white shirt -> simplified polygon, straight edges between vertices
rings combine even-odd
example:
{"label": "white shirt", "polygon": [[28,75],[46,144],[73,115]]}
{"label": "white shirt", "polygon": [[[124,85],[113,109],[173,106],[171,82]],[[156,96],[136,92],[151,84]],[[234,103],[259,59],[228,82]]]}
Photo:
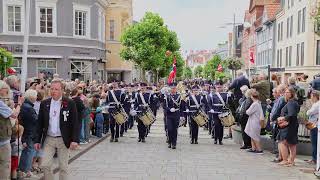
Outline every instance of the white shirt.
{"label": "white shirt", "polygon": [[317,102],[312,105],[312,106],[306,113],[309,117],[309,121],[315,123],[313,122],[317,122],[319,113],[320,101]]}
{"label": "white shirt", "polygon": [[53,99],[51,99],[50,109],[49,118],[49,122],[48,133],[46,133],[50,136],[56,137],[57,136],[61,136],[60,125],[60,117],[61,103],[62,97],[57,101],[56,101]]}

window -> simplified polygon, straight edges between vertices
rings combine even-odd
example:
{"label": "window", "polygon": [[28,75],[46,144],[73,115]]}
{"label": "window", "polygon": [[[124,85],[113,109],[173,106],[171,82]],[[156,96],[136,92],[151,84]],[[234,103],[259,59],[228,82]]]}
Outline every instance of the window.
{"label": "window", "polygon": [[13,63],[11,67],[15,69],[18,75],[19,74],[20,76],[21,72],[21,67],[22,59],[20,58],[14,58]]}
{"label": "window", "polygon": [[302,13],[301,15],[301,10],[299,10],[298,13],[298,28],[297,31],[299,35],[301,32],[301,19]]}
{"label": "window", "polygon": [[320,65],[320,40],[317,40],[317,50],[316,54],[317,52],[316,57],[316,65]]}
{"label": "window", "polygon": [[281,42],[283,39],[283,22],[281,22]]}
{"label": "window", "polygon": [[22,12],[21,11],[21,6],[11,5],[9,6],[8,7],[8,31],[11,32],[21,32],[22,30],[21,21],[22,15],[21,17]]}
{"label": "window", "polygon": [[293,16],[291,16],[290,21],[290,37],[292,37],[293,31]]}
{"label": "window", "polygon": [[286,47],[286,66],[290,65],[289,64],[289,47]]}
{"label": "window", "polygon": [[301,59],[300,57],[301,61],[300,65],[303,66],[304,64],[304,42],[302,42],[301,45]]}
{"label": "window", "polygon": [[114,20],[110,20],[110,40],[115,40],[115,21]]}
{"label": "window", "polygon": [[292,46],[290,46],[289,49],[289,57],[288,62],[289,62],[288,66],[291,66],[292,64]]}
{"label": "window", "polygon": [[281,31],[280,26],[280,22],[278,25],[278,29],[277,33],[278,31],[277,36],[278,36],[277,39],[279,43],[280,40],[280,29]]}
{"label": "window", "polygon": [[291,0],[291,7],[295,6],[294,5],[294,0]]}
{"label": "window", "polygon": [[75,11],[75,35],[80,36],[86,36],[86,29],[87,23],[86,25],[87,21],[86,23],[87,17],[87,12],[81,11]]}
{"label": "window", "polygon": [[286,37],[289,38],[290,30],[290,18],[287,18],[287,26]]}
{"label": "window", "polygon": [[302,27],[301,31],[304,32],[305,32],[306,18],[306,8],[303,8],[302,15]]}
{"label": "window", "polygon": [[296,57],[296,66],[299,66],[300,62],[300,44],[297,44],[296,51],[297,52]]}
{"label": "window", "polygon": [[291,5],[290,0],[287,0],[288,8],[289,10],[290,8],[290,3]]}
{"label": "window", "polygon": [[40,8],[40,33],[53,33],[53,9],[51,8]]}
{"label": "window", "polygon": [[57,73],[57,67],[56,60],[40,60],[38,61],[37,62],[37,67],[38,73],[44,73],[47,78],[52,78],[53,74]]}
{"label": "window", "polygon": [[282,49],[280,49],[280,67],[282,67]]}

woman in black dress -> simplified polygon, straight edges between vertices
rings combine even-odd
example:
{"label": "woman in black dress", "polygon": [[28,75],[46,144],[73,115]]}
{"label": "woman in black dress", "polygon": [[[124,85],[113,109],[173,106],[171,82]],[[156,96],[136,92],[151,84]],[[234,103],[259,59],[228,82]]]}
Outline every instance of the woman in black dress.
{"label": "woman in black dress", "polygon": [[[287,103],[282,109],[281,112],[281,117],[277,120],[283,120],[289,123],[286,126],[279,129],[279,133],[277,139],[279,140],[279,144],[281,155],[283,161],[278,164],[290,167],[294,165],[294,161],[296,157],[296,146],[298,142],[298,126],[299,126],[297,118],[298,112],[299,114],[300,107],[298,103],[295,98],[295,90],[290,87],[286,89],[285,94],[285,99]],[[290,154],[288,157],[288,149]]]}

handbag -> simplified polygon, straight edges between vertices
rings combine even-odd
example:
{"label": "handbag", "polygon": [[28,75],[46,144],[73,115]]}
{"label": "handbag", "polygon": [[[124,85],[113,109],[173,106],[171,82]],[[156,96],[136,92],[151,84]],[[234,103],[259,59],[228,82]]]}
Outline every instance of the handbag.
{"label": "handbag", "polygon": [[282,118],[278,119],[277,123],[279,127],[280,128],[284,128],[288,126],[289,124],[289,122]]}
{"label": "handbag", "polygon": [[228,127],[232,126],[235,122],[235,119],[232,114],[230,110],[230,109],[227,108],[225,103],[223,99],[219,93],[216,93],[216,94],[223,105],[224,109],[222,113],[218,114],[219,119],[220,119],[223,126]]}

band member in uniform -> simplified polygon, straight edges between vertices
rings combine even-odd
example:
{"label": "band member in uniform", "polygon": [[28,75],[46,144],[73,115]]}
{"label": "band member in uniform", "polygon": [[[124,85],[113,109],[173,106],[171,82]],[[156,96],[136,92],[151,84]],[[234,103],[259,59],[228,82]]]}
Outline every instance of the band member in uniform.
{"label": "band member in uniform", "polygon": [[204,106],[205,106],[207,102],[206,101],[200,93],[199,89],[200,88],[196,85],[192,87],[192,93],[190,96],[186,106],[187,106],[186,111],[188,114],[190,111],[191,127],[191,144],[198,144],[198,135],[199,127],[192,117],[194,115]]}
{"label": "band member in uniform", "polygon": [[167,96],[166,97],[164,101],[164,106],[167,116],[166,115],[166,120],[168,135],[168,148],[176,149],[177,137],[180,118],[181,117],[183,117],[183,113],[185,106],[183,103],[179,94],[177,94],[176,85],[177,84],[173,83],[171,85],[171,93]]}
{"label": "band member in uniform", "polygon": [[[149,95],[145,93],[146,89],[146,83],[141,83],[140,86],[140,91],[138,91],[136,95],[135,104],[134,108],[138,114],[143,113],[147,110],[148,106],[147,102],[148,96]],[[147,129],[146,127],[141,120],[137,118],[138,125],[137,126],[139,135],[138,142],[145,142],[146,129]]]}
{"label": "band member in uniform", "polygon": [[[119,106],[117,103],[117,102],[121,103],[120,101],[121,91],[116,83],[113,83],[113,84],[108,92],[106,101],[108,105],[107,107],[110,115],[110,127],[111,133],[110,142],[118,142],[119,134],[119,126],[116,121],[112,115],[112,113],[116,111]],[[116,99],[113,98],[115,97]]]}
{"label": "band member in uniform", "polygon": [[[130,110],[130,111],[134,112],[132,110],[134,109],[134,105],[136,94],[136,90],[135,90],[136,88],[134,84],[131,84],[129,89],[130,105],[131,105]],[[128,128],[131,129],[132,129],[134,125],[135,115],[134,117],[135,113],[129,113],[128,122]]]}
{"label": "band member in uniform", "polygon": [[224,132],[224,128],[222,124],[220,118],[219,120],[218,114],[222,113],[225,107],[224,108],[224,104],[227,106],[229,102],[229,96],[227,92],[223,92],[223,82],[221,81],[216,81],[215,84],[215,93],[213,93],[210,99],[209,104],[210,111],[209,112],[213,115],[211,115],[213,120],[214,126],[214,144],[217,144],[218,140],[220,145],[223,145],[222,141]]}
{"label": "band member in uniform", "polygon": [[[131,96],[129,92],[129,87],[126,85],[124,85],[124,93],[123,91],[120,98],[120,102],[122,102],[122,105],[125,111],[129,118],[130,115],[131,103]],[[120,133],[120,137],[122,137],[124,132],[127,132],[129,121],[125,122],[125,123],[121,125]]]}
{"label": "band member in uniform", "polygon": [[[155,114],[153,110],[154,105],[155,103],[155,99],[154,94],[152,90],[152,87],[151,86],[147,86],[147,91],[145,92],[145,96],[147,96],[147,98],[145,100],[149,106],[155,116]],[[151,125],[149,125],[146,130],[146,138],[149,133],[150,133]]]}
{"label": "band member in uniform", "polygon": [[167,114],[164,104],[165,106],[165,100],[169,94],[167,90],[168,90],[168,87],[164,86],[161,90],[161,95],[160,100],[162,104],[164,117],[164,127],[167,139],[166,138],[166,143],[170,142],[169,141],[168,137],[167,124],[166,120],[167,118]]}
{"label": "band member in uniform", "polygon": [[213,113],[210,112],[211,109],[210,102],[212,102],[212,98],[215,93],[215,89],[214,88],[210,88],[210,93],[207,98],[208,106],[207,104],[208,110],[208,115],[209,119],[208,123],[209,129],[209,135],[211,135],[212,140],[214,137],[214,126]]}

